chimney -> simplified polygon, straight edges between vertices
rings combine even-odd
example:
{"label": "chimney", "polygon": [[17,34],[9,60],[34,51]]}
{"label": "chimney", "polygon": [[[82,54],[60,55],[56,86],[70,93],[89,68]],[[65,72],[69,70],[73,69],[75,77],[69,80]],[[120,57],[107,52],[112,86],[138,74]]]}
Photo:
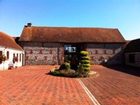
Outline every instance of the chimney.
{"label": "chimney", "polygon": [[28,24],[23,27],[31,27],[32,25],[32,23],[26,23]]}
{"label": "chimney", "polygon": [[32,23],[27,23],[27,27],[31,27],[32,25]]}

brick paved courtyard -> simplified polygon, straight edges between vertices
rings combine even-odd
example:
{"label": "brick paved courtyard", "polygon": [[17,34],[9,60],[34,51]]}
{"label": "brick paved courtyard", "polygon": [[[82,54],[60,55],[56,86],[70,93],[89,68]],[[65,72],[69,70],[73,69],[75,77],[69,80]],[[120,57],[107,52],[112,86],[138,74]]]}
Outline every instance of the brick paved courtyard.
{"label": "brick paved courtyard", "polygon": [[15,70],[1,71],[0,72],[0,105],[93,105],[91,101],[77,80],[77,79],[68,78],[58,77],[51,76],[46,74],[52,67],[53,66],[25,66],[27,67],[22,67]]}
{"label": "brick paved courtyard", "polygon": [[[52,66],[26,66],[17,69],[5,71],[0,71],[0,105],[93,105],[92,101],[90,99],[80,84],[77,80],[78,79],[71,78],[57,77],[46,74],[54,67]],[[84,83],[86,86],[99,102],[102,105],[140,105],[140,78],[137,76],[128,74],[118,71],[101,66],[97,65],[93,66],[92,65],[92,69],[98,72],[100,76],[95,77],[85,78],[81,79]]]}
{"label": "brick paved courtyard", "polygon": [[[90,91],[102,105],[140,105],[140,77],[138,76],[133,75],[129,74],[119,71],[115,70],[117,69],[112,69],[97,65],[93,66],[91,68],[99,73],[99,76],[95,78],[91,78],[83,79],[82,80],[87,87]],[[138,69],[131,69],[134,70],[140,70]],[[130,68],[125,68],[128,69]],[[126,69],[125,71],[127,71]]]}

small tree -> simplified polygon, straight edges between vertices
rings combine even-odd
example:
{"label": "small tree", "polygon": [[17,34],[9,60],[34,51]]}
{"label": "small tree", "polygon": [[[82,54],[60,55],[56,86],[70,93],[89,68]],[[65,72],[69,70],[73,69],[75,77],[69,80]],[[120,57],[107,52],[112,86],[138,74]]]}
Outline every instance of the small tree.
{"label": "small tree", "polygon": [[87,77],[90,71],[90,58],[87,51],[81,51],[80,54],[80,61],[78,71],[78,75],[81,77]]}

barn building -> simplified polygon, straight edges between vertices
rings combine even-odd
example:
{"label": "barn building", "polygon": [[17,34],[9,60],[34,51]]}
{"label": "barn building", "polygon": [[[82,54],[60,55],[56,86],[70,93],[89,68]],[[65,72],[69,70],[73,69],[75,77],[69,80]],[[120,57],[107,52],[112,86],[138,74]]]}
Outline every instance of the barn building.
{"label": "barn building", "polygon": [[124,52],[125,60],[125,64],[130,66],[139,67],[140,67],[140,39],[135,39],[137,40],[133,40],[129,42],[125,48]]}
{"label": "barn building", "polygon": [[[19,42],[25,52],[25,65],[34,65],[39,64],[37,65],[48,64],[62,64],[66,58],[72,62],[77,62],[78,56],[80,51],[82,50],[86,50],[89,52],[92,64],[99,64],[103,62],[104,61],[108,61],[113,57],[118,54],[121,50],[123,45],[125,44],[125,40],[121,34],[118,29],[104,28],[93,28],[73,27],[46,27],[32,26],[31,23],[26,24],[24,27],[20,37]],[[111,63],[112,63],[116,64],[120,62],[118,59],[114,59]]]}
{"label": "barn building", "polygon": [[23,59],[23,56],[24,52],[22,48],[17,44],[16,43],[14,39],[8,35],[2,32],[0,32],[0,70],[7,70],[9,68],[14,67],[18,67],[22,66],[23,62],[22,63]]}

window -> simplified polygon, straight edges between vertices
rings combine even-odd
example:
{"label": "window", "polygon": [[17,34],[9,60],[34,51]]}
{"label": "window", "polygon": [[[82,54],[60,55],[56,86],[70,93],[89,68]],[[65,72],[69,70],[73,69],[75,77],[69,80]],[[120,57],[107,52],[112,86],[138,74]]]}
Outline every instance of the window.
{"label": "window", "polygon": [[2,56],[2,51],[0,51],[0,56]]}
{"label": "window", "polygon": [[15,56],[15,52],[13,55],[13,59]]}
{"label": "window", "polygon": [[2,51],[0,51],[0,58],[1,56],[0,61],[0,65],[2,62]]}
{"label": "window", "polygon": [[76,47],[71,45],[65,45],[64,47],[66,52],[76,52]]}
{"label": "window", "polygon": [[17,63],[18,61],[18,52],[17,54]]}
{"label": "window", "polygon": [[13,63],[15,63],[15,53],[13,53]]}
{"label": "window", "polygon": [[21,61],[21,53],[20,55],[20,63]]}
{"label": "window", "polygon": [[9,51],[7,51],[7,59],[9,59]]}

